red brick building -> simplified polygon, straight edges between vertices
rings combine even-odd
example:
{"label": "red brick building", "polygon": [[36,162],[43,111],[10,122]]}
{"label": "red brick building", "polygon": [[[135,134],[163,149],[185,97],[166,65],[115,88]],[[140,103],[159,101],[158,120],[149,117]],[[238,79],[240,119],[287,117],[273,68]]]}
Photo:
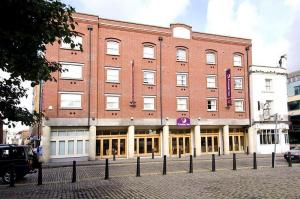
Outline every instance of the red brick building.
{"label": "red brick building", "polygon": [[192,31],[192,27],[182,24],[172,24],[167,28],[99,18],[98,16],[77,13],[74,17],[78,24],[77,31],[81,37],[73,38],[78,42],[82,43],[83,51],[72,49],[64,43],[48,46],[46,55],[49,60],[59,62],[69,70],[62,73],[57,72],[52,74],[58,81],[44,83],[43,88],[42,106],[45,114],[43,129],[42,143],[45,161],[54,161],[78,158],[83,159],[90,159],[111,157],[114,149],[117,156],[131,158],[137,156],[149,156],[153,149],[157,156],[166,155],[190,154],[215,153],[219,150],[227,155],[230,151],[244,152],[247,145],[247,130],[249,123],[248,68],[251,63],[251,40],[196,32]]}

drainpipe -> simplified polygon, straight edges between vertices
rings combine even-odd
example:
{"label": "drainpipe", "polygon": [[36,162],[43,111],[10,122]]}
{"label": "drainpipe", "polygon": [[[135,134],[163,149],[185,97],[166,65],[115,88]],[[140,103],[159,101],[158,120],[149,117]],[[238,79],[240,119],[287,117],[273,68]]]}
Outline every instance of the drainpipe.
{"label": "drainpipe", "polygon": [[160,43],[160,118],[161,126],[163,126],[163,120],[162,122],[163,117],[163,113],[162,98],[162,45],[163,37],[160,36],[158,39]]}
{"label": "drainpipe", "polygon": [[251,111],[250,93],[250,72],[249,68],[250,70],[249,65],[249,50],[251,46],[250,45],[245,48],[246,52],[246,60],[247,68],[246,66],[247,73],[245,74],[248,74],[248,99],[249,115],[249,123],[250,127],[252,126]]}
{"label": "drainpipe", "polygon": [[92,52],[91,41],[92,43],[91,36],[91,32],[93,31],[93,27],[89,25],[87,29],[88,29],[89,33],[89,72],[88,87],[88,126],[90,126],[90,101],[91,85],[91,70],[92,66],[91,61],[91,52],[92,54],[91,50]]}

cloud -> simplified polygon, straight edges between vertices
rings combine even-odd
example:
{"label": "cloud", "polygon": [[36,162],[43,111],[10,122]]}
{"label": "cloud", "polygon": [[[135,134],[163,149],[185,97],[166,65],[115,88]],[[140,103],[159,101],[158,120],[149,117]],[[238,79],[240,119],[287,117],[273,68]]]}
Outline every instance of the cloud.
{"label": "cloud", "polygon": [[[232,36],[243,37],[252,39],[253,64],[261,65],[276,66],[278,65],[278,61],[281,55],[287,53],[292,43],[287,34],[291,27],[296,15],[297,5],[299,5],[300,0],[270,1],[261,1],[257,0],[251,1],[246,0],[242,1],[226,0],[228,1],[218,0],[209,0],[207,14],[207,22],[206,31],[211,33],[222,34]],[[296,33],[294,38],[296,40]]]}

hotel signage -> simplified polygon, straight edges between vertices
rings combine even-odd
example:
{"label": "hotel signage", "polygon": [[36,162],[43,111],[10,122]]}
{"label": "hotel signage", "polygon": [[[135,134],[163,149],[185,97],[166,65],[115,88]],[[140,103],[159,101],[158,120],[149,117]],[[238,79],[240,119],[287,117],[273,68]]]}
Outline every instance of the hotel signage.
{"label": "hotel signage", "polygon": [[231,92],[231,74],[230,69],[227,69],[226,72],[226,96],[227,106],[231,106],[232,105]]}
{"label": "hotel signage", "polygon": [[184,117],[179,117],[181,118],[177,118],[177,126],[190,126],[190,118]]}

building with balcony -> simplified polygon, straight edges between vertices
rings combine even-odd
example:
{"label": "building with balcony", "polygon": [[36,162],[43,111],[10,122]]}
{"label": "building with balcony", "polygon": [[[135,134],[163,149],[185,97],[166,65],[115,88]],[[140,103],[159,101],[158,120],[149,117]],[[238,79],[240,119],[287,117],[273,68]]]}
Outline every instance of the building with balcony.
{"label": "building with balcony", "polygon": [[292,73],[288,74],[288,83],[287,87],[288,91],[287,90],[288,96],[288,112],[290,124],[289,135],[290,133],[290,142],[293,144],[300,144],[300,70]]}
{"label": "building with balcony", "polygon": [[288,131],[289,127],[288,123],[287,96],[287,90],[286,86],[287,78],[287,72],[285,68],[252,65],[249,70],[250,84],[251,117],[251,126],[249,129],[250,142],[249,147],[255,151],[250,150],[250,152],[256,152],[260,154],[269,154],[274,152],[276,143],[276,153],[283,153],[290,149],[289,142]]}
{"label": "building with balcony", "polygon": [[60,62],[65,71],[51,74],[58,80],[54,82],[46,82],[42,87],[42,110],[45,116],[43,123],[42,142],[44,161],[92,160],[112,157],[114,152],[118,158],[133,158],[137,156],[151,156],[152,150],[156,156],[173,156],[194,154],[198,155],[216,153],[220,150],[222,154],[237,153],[244,153],[248,145],[249,110],[248,79],[248,67],[251,63],[251,40],[246,39],[196,32],[190,26],[182,24],[172,24],[168,27],[160,27],[99,18],[98,16],[76,13],[73,18],[79,23],[76,32],[80,35],[73,39],[82,44],[83,51],[76,49],[71,49],[69,45],[62,42],[47,46],[46,56],[49,61]]}

